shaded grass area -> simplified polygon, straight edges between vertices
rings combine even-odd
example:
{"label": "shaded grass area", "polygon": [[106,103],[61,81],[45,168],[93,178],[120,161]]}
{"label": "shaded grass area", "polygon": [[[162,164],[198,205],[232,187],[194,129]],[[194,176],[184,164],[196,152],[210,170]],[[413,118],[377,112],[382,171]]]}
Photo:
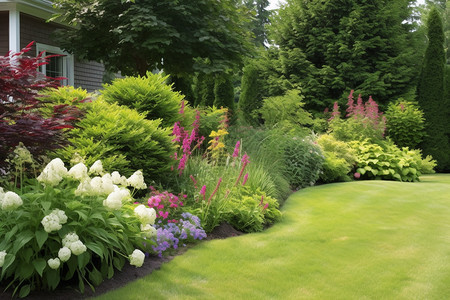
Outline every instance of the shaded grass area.
{"label": "shaded grass area", "polygon": [[405,183],[382,181],[365,181],[325,185],[302,190],[292,195],[283,206],[283,220],[265,232],[203,243],[197,246],[166,264],[159,270],[122,288],[98,297],[98,299],[445,299],[450,297],[450,175],[445,175],[424,176],[420,183]]}

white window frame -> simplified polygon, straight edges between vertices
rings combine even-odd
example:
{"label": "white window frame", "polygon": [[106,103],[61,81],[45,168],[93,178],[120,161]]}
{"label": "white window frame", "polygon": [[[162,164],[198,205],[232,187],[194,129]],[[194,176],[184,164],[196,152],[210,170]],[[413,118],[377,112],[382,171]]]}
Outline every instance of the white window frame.
{"label": "white window frame", "polygon": [[[36,43],[36,49],[37,55],[42,52],[44,52],[43,55],[45,58],[47,52],[64,55],[63,60],[63,74],[62,76],[67,78],[67,80],[62,80],[61,83],[63,85],[69,85],[74,86],[74,59],[73,55],[64,51],[57,47],[44,44],[40,43]],[[46,74],[46,65],[42,65],[41,68],[42,73]]]}

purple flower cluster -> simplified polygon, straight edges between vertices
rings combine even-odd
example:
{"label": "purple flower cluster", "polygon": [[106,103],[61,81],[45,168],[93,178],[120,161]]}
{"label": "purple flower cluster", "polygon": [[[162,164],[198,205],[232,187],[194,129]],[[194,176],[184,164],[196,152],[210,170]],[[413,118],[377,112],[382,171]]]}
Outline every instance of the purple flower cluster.
{"label": "purple flower cluster", "polygon": [[[160,223],[154,225],[157,230],[157,234],[156,238],[153,238],[157,245],[152,247],[159,257],[162,257],[163,252],[167,251],[171,249],[178,249],[180,242],[192,242],[196,240],[201,240],[206,238],[206,233],[202,228],[200,223],[200,219],[196,216],[186,212],[182,213],[181,217],[177,223],[168,223],[163,225]],[[186,246],[183,243],[182,246]]]}

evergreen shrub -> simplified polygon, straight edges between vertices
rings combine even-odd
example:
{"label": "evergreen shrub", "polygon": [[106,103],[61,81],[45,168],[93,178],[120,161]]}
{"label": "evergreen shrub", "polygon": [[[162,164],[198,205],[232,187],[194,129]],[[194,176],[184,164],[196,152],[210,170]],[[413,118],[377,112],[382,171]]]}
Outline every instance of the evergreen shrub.
{"label": "evergreen shrub", "polygon": [[180,116],[179,112],[183,96],[177,92],[173,91],[171,86],[167,84],[168,76],[163,76],[160,74],[154,74],[147,72],[146,76],[119,78],[115,79],[111,84],[105,84],[103,90],[101,91],[102,97],[107,103],[116,103],[136,110],[145,115],[146,119],[152,120],[161,119],[161,126],[166,127],[171,127],[175,122],[179,120]]}
{"label": "evergreen shrub", "polygon": [[70,161],[76,152],[85,160],[86,164],[92,164],[97,160],[101,159],[106,170],[116,170],[128,177],[134,170],[141,169],[148,180],[156,179],[170,169],[172,161],[171,155],[175,152],[170,129],[160,128],[161,120],[147,120],[144,115],[128,107],[106,102],[100,99],[90,103],[86,103],[86,114],[82,120],[78,122],[76,128],[67,133],[70,145],[56,152],[56,156],[66,161]]}

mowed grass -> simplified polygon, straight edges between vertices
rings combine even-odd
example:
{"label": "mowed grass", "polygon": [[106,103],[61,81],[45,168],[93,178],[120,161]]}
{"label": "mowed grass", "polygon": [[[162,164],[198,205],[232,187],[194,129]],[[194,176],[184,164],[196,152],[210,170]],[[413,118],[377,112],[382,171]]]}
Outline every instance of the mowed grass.
{"label": "mowed grass", "polygon": [[450,175],[445,175],[424,176],[421,183],[405,183],[382,181],[365,181],[325,185],[302,190],[292,195],[283,206],[283,220],[265,232],[201,243],[165,265],[159,270],[120,289],[102,295],[98,299],[351,299],[450,299]]}

